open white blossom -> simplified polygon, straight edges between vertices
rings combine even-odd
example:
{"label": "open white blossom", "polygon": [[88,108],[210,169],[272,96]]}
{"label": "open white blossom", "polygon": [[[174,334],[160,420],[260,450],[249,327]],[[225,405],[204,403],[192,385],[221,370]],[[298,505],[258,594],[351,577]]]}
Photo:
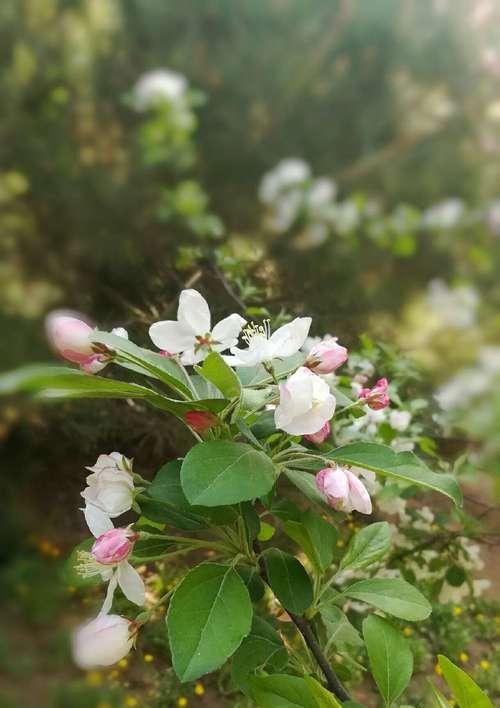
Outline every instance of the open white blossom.
{"label": "open white blossom", "polygon": [[422,217],[422,223],[425,227],[445,230],[456,227],[460,222],[465,212],[465,206],[462,200],[458,198],[449,198],[434,205],[425,211]]}
{"label": "open white blossom", "polygon": [[317,433],[333,415],[335,410],[336,401],[327,383],[305,367],[299,367],[296,372],[289,377],[285,383],[280,384],[280,401],[275,411],[275,421],[276,427],[292,435],[303,435]]}
{"label": "open white blossom", "polygon": [[238,314],[232,314],[222,320],[211,329],[211,317],[208,304],[201,294],[193,289],[182,290],[180,295],[177,316],[177,321],[160,321],[153,324],[149,330],[149,334],[154,344],[160,349],[170,354],[181,354],[181,363],[191,365],[198,363],[204,359],[210,351],[222,352],[237,344],[239,334],[242,328],[246,324],[246,320]]}
{"label": "open white blossom", "polygon": [[282,193],[282,192],[295,186],[300,185],[307,181],[311,175],[310,167],[306,162],[299,158],[287,158],[278,163],[275,167],[264,175],[259,186],[259,198],[263,203],[268,205],[273,204]]}
{"label": "open white blossom", "polygon": [[296,318],[291,322],[284,325],[271,334],[268,320],[262,325],[251,324],[244,330],[243,338],[249,346],[245,349],[231,346],[231,355],[223,357],[229,365],[240,367],[252,367],[264,363],[268,363],[277,358],[283,359],[297,353],[303,345],[307,337],[312,321],[310,317]]}

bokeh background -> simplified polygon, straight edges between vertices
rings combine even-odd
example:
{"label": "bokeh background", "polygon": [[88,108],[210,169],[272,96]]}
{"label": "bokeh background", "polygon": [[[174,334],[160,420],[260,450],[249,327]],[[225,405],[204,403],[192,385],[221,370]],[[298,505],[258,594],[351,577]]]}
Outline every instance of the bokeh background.
{"label": "bokeh background", "polygon": [[[314,314],[316,334],[331,333],[353,348],[362,333],[409,357],[420,373],[418,394],[432,397],[452,455],[472,450],[481,477],[476,486],[486,504],[496,504],[500,463],[500,108],[500,2],[493,0],[1,0],[0,13],[0,370],[52,358],[44,338],[43,317],[55,306],[87,313],[102,329],[125,325],[134,341],[145,343],[148,324],[175,313],[177,293],[188,284],[209,296],[217,314],[238,310],[255,317]],[[62,560],[85,531],[75,512],[85,464],[92,464],[98,453],[117,449],[140,460],[146,473],[184,448],[182,433],[171,422],[121,403],[82,403],[40,408],[9,400],[0,411],[3,510],[0,543],[5,623],[0,630],[0,702],[7,706],[65,706],[175,705],[182,693],[169,675],[162,703],[147,702],[146,691],[155,653],[134,672],[109,680],[96,673],[83,680],[68,658],[66,631],[82,611],[71,582],[61,576]],[[205,695],[190,694],[186,700],[222,706],[221,694],[209,686]]]}

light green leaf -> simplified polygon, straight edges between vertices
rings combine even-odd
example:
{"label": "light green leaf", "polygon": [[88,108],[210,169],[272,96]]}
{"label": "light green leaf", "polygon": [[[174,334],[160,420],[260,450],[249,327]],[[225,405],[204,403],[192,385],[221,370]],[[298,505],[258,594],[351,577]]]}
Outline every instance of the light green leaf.
{"label": "light green leaf", "polygon": [[249,692],[248,679],[256,670],[263,669],[275,671],[283,670],[288,661],[288,654],[277,632],[265,621],[258,616],[254,616],[251,632],[244,640],[233,656],[232,663],[232,677],[236,685],[247,694]]}
{"label": "light green leaf", "polygon": [[268,456],[247,444],[222,441],[214,441],[195,445],[187,454],[182,465],[181,480],[183,490],[189,503],[204,506],[220,506],[254,499],[269,492],[275,482],[276,476],[274,465]]}
{"label": "light green leaf", "polygon": [[432,708],[450,708],[450,704],[443,694],[428,680],[428,684],[431,694],[432,702],[433,700]]}
{"label": "light green leaf", "polygon": [[358,631],[350,622],[344,612],[334,604],[321,605],[320,614],[325,626],[327,637],[327,645],[338,647],[347,645],[355,647],[363,645],[362,640]]}
{"label": "light green leaf", "polygon": [[[104,344],[117,354],[116,363],[153,377],[159,380],[188,398],[193,397],[185,374],[179,365],[173,360],[158,353],[142,348],[125,338],[105,332],[93,331],[92,338],[93,342]],[[130,368],[126,364],[131,364]]]}
{"label": "light green leaf", "polygon": [[333,560],[334,548],[338,537],[338,533],[336,529],[311,509],[302,514],[300,522],[290,520],[285,522],[283,526],[284,532],[297,543],[304,551],[319,573],[324,572],[331,564]]}
{"label": "light green leaf", "polygon": [[317,681],[313,677],[305,676],[304,680],[316,702],[317,708],[342,708],[341,704],[337,700],[333,694],[325,688]]}
{"label": "light green leaf", "polygon": [[276,548],[266,550],[262,555],[268,576],[269,585],[280,602],[287,611],[297,614],[302,614],[313,602],[313,590],[311,581],[306,571],[296,558]]}
{"label": "light green leaf", "polygon": [[479,687],[467,673],[455,665],[445,655],[438,655],[438,659],[439,665],[443,672],[443,676],[460,708],[493,708],[493,704],[489,698]]}
{"label": "light green leaf", "polygon": [[203,362],[202,367],[196,367],[196,369],[201,376],[216,386],[225,398],[231,399],[239,397],[241,393],[241,385],[238,377],[231,367],[227,365],[221,355],[216,352],[211,352]]}
{"label": "light green leaf", "polygon": [[345,590],[343,594],[349,597],[374,606],[396,617],[410,621],[416,621],[426,619],[430,614],[432,609],[426,598],[414,587],[405,581],[397,578],[374,578],[356,582]]}
{"label": "light green leaf", "polygon": [[353,535],[348,546],[347,550],[340,563],[340,569],[362,569],[378,561],[386,555],[390,548],[391,544],[391,533],[389,524],[386,522],[376,522],[365,527],[358,533]]}
{"label": "light green leaf", "polygon": [[366,645],[372,674],[384,701],[384,705],[389,708],[398,697],[403,693],[410,681],[413,669],[413,656],[407,642],[399,630],[392,626],[387,620],[375,615],[369,615],[363,622],[363,633]]}
{"label": "light green leaf", "polygon": [[275,674],[277,675],[251,677],[249,681],[252,697],[256,703],[261,708],[318,708],[318,704],[313,696],[309,687],[303,678],[298,677],[285,674]]}
{"label": "light green leaf", "polygon": [[311,501],[324,507],[328,507],[324,498],[319,491],[316,485],[315,476],[309,473],[298,470],[288,468],[284,470],[285,474],[292,483]]}
{"label": "light green leaf", "polygon": [[182,682],[191,681],[218,668],[232,655],[251,628],[252,607],[248,592],[242,580],[232,567],[213,563],[203,563],[189,572],[174,592],[167,615],[167,624],[173,667],[177,676]]}
{"label": "light green leaf", "polygon": [[395,479],[407,481],[442,493],[452,499],[457,506],[462,506],[462,495],[458,483],[452,475],[434,473],[413,452],[396,452],[391,448],[382,444],[360,442],[349,444],[334,450],[325,455],[330,459],[342,463],[361,467]]}

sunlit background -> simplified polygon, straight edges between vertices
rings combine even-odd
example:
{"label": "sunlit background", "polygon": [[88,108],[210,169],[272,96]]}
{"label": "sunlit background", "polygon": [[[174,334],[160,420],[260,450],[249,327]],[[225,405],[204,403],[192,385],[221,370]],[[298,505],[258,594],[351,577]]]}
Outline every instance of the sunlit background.
{"label": "sunlit background", "polygon": [[[352,348],[373,341],[409,355],[419,373],[419,393],[433,399],[432,415],[448,433],[447,450],[456,457],[468,448],[480,476],[474,492],[485,504],[496,503],[500,465],[500,83],[500,2],[494,0],[107,0],[1,0],[0,11],[0,370],[51,358],[42,328],[45,314],[57,306],[83,312],[104,329],[124,325],[138,342],[151,322],[174,314],[177,294],[187,284],[209,295],[217,315],[239,309],[255,318],[314,313],[316,334],[332,333]],[[170,673],[155,674],[167,641],[155,637],[133,666],[82,677],[68,658],[66,631],[92,601],[65,575],[63,559],[83,534],[83,521],[74,516],[84,468],[102,451],[118,449],[141,460],[147,471],[184,448],[182,432],[169,423],[116,402],[41,408],[14,400],[0,409],[0,439],[3,443],[2,581],[6,618],[0,629],[0,704],[13,707],[108,708],[117,706],[238,705],[223,682],[181,688]]]}

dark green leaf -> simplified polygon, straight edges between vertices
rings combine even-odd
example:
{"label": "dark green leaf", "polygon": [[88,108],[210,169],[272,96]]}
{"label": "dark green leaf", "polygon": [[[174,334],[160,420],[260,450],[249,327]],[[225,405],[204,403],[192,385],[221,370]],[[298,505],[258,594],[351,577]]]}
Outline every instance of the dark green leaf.
{"label": "dark green leaf", "polygon": [[232,677],[236,685],[247,694],[248,690],[248,679],[256,670],[264,668],[268,671],[278,671],[283,669],[288,661],[288,654],[280,638],[271,625],[259,617],[254,616],[251,632],[244,640],[234,655],[232,661]]}
{"label": "dark green leaf", "polygon": [[311,509],[302,514],[300,523],[293,521],[289,521],[285,522],[283,527],[285,532],[302,548],[319,573],[324,572],[331,564],[333,560],[334,548],[338,537],[338,533],[336,529]]}
{"label": "dark green leaf", "polygon": [[270,586],[276,596],[285,609],[296,614],[302,614],[311,604],[313,600],[313,590],[311,581],[307,573],[299,561],[294,557],[276,548],[265,550],[263,557]]}
{"label": "dark green leaf", "polygon": [[232,567],[213,563],[203,563],[189,572],[177,588],[172,598],[167,617],[168,634],[172,656],[172,663],[177,676],[182,682],[191,681],[218,668],[233,654],[250,630],[252,615],[252,607],[248,593],[244,583]]}
{"label": "dark green leaf", "polygon": [[267,493],[272,487],[276,479],[274,465],[268,456],[246,444],[222,441],[200,443],[193,447],[186,456],[182,465],[181,474],[182,487],[189,503],[205,506],[217,506],[251,500]]}
{"label": "dark green leaf", "polygon": [[381,444],[360,442],[346,445],[330,452],[326,456],[330,459],[345,464],[353,465],[369,469],[389,477],[413,483],[442,493],[452,499],[457,506],[462,506],[462,495],[456,479],[452,475],[434,473],[413,452],[396,452],[391,448]]}

